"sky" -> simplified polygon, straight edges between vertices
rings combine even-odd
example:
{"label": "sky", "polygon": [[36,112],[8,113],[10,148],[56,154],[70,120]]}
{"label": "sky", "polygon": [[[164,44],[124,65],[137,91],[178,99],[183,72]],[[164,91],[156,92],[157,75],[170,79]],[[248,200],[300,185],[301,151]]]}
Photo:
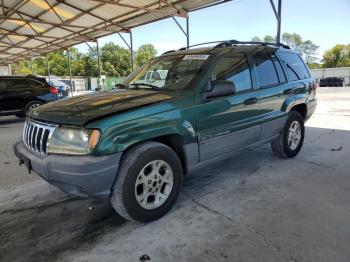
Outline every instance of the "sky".
{"label": "sky", "polygon": [[[190,13],[190,45],[210,41],[236,39],[242,41],[248,41],[255,36],[263,37],[265,35],[276,35],[276,19],[270,4],[269,0],[234,0],[234,1]],[[319,46],[319,58],[327,50],[337,44],[350,44],[350,0],[282,0],[282,32],[297,33],[302,36],[303,40],[310,40]],[[167,19],[156,22],[133,29],[133,41],[135,50],[142,44],[150,43],[154,45],[159,55],[166,51],[180,48],[186,46],[186,38],[172,19]],[[118,35],[114,34],[99,39],[100,46],[111,41],[126,47],[125,43],[120,39]],[[80,51],[85,52],[89,49],[84,43],[77,46]],[[177,18],[180,23],[185,27],[185,19],[181,18]],[[128,34],[124,34],[127,39],[129,39]]]}

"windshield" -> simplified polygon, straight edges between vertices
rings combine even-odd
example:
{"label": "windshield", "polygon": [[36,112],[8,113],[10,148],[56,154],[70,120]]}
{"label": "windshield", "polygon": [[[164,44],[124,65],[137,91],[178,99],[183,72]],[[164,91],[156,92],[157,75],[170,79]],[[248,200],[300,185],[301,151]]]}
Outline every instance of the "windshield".
{"label": "windshield", "polygon": [[161,57],[153,60],[142,68],[136,73],[130,75],[122,84],[125,88],[134,89],[144,88],[145,89],[184,89],[194,77],[202,68],[209,55],[178,55],[172,56]]}

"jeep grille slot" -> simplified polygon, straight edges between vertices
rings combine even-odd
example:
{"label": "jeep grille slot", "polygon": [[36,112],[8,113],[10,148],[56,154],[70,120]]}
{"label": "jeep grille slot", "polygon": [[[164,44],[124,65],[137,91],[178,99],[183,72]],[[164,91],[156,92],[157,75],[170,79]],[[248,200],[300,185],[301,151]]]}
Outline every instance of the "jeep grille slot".
{"label": "jeep grille slot", "polygon": [[48,124],[30,120],[26,120],[24,124],[22,140],[26,147],[28,148],[32,151],[43,155],[47,154],[47,144],[50,137],[54,131],[56,127],[55,125]]}

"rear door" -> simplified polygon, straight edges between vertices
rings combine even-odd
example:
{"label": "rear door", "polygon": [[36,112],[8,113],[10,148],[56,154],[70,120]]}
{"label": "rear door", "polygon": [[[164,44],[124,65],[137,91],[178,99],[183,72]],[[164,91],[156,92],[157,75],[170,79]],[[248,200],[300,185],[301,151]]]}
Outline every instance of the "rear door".
{"label": "rear door", "polygon": [[258,102],[259,91],[253,88],[250,66],[247,57],[245,53],[229,53],[221,58],[217,63],[211,74],[211,80],[228,80],[233,82],[236,88],[237,94],[214,98],[199,103],[197,114],[197,129],[200,153],[200,161],[205,161],[245,147],[257,141],[260,128],[259,118],[259,100]]}
{"label": "rear door", "polygon": [[7,111],[7,104],[6,100],[8,87],[8,79],[4,78],[0,78],[0,112],[3,111]]}
{"label": "rear door", "polygon": [[24,109],[26,105],[33,97],[33,92],[32,87],[27,79],[23,78],[12,78],[8,80],[7,91],[5,95],[6,105],[7,110],[20,110]]}
{"label": "rear door", "polygon": [[263,50],[254,54],[253,56],[255,68],[254,72],[257,80],[257,84],[260,90],[260,108],[262,116],[261,117],[261,129],[260,140],[266,140],[279,133],[279,132],[283,127],[285,123],[287,115],[282,109],[285,101],[289,97],[293,99],[294,88],[293,83],[287,82],[287,78],[285,73],[282,68],[281,64],[274,51]]}

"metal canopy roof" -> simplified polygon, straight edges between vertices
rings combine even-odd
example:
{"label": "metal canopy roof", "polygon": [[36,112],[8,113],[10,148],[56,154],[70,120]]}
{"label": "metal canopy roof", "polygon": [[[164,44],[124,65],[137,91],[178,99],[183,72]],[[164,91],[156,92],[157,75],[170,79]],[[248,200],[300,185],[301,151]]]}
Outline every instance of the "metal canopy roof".
{"label": "metal canopy roof", "polygon": [[129,32],[132,28],[173,16],[187,17],[187,12],[210,5],[228,1],[226,0],[112,0],[0,0],[0,64],[9,64],[45,54],[49,52],[68,47],[84,42],[92,41],[96,41],[97,38],[118,32]]}

